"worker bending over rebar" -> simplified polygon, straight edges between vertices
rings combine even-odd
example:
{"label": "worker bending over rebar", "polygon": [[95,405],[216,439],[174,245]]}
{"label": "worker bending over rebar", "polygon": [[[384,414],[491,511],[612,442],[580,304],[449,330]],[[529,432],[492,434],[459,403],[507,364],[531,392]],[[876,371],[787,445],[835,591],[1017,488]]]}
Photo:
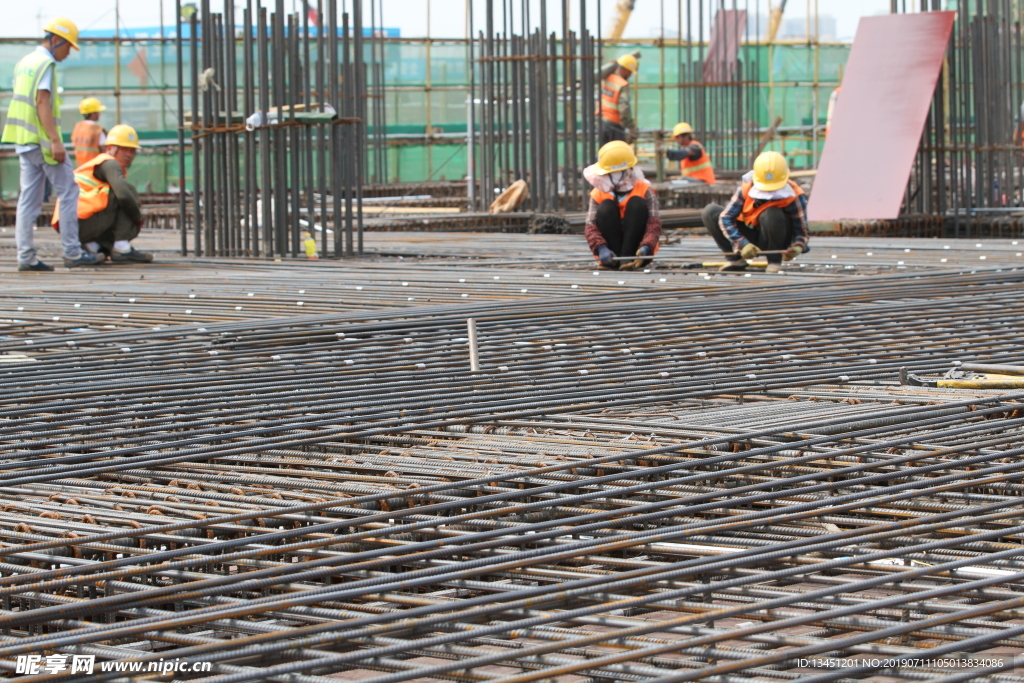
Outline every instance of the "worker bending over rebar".
{"label": "worker bending over rebar", "polygon": [[755,161],[753,170],[743,176],[741,185],[726,208],[713,203],[703,208],[702,219],[704,226],[725,254],[727,262],[719,271],[743,271],[748,267],[747,260],[755,258],[764,251],[768,263],[766,273],[780,272],[782,260],[790,261],[808,250],[809,233],[806,218],[807,198],[801,188],[789,178],[788,164],[784,156],[778,152],[770,151],[760,154]]}
{"label": "worker bending over rebar", "polygon": [[693,136],[693,129],[689,123],[681,122],[675,125],[672,132],[672,136],[679,146],[678,150],[666,150],[666,157],[671,161],[679,161],[681,177],[694,182],[701,182],[711,185],[715,184],[716,178],[711,160],[705,148]]}
{"label": "worker bending over rebar", "polygon": [[637,158],[630,145],[621,141],[611,141],[599,150],[598,162],[584,169],[584,177],[593,187],[585,227],[585,236],[592,253],[599,259],[602,268],[628,270],[646,267],[657,249],[662,227],[656,194],[637,165]]}
{"label": "worker bending over rebar", "polygon": [[638,60],[634,55],[625,54],[618,59],[616,69],[603,80],[601,86],[601,97],[599,111],[602,121],[600,133],[602,145],[616,140],[631,142],[635,141],[638,135],[638,128],[631,109],[629,78],[638,71]]}
{"label": "worker bending over rebar", "polygon": [[[152,254],[136,250],[131,242],[140,232],[144,221],[137,189],[127,182],[127,173],[140,146],[138,135],[132,127],[121,124],[113,127],[107,136],[105,151],[76,169],[75,178],[79,188],[78,209],[79,237],[84,248],[91,254],[105,253],[114,263],[123,262],[147,263],[153,260]],[[55,208],[53,225],[59,230],[59,213]]]}

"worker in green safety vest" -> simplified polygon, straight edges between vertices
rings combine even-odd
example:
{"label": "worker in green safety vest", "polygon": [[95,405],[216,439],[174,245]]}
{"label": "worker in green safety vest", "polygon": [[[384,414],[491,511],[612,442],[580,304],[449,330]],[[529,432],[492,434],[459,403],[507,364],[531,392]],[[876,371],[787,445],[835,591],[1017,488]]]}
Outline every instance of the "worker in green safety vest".
{"label": "worker in green safety vest", "polygon": [[78,29],[74,23],[64,18],[51,20],[44,28],[45,38],[37,48],[20,60],[15,69],[13,94],[0,141],[15,144],[20,164],[20,190],[16,220],[16,238],[19,271],[52,271],[53,267],[39,260],[35,249],[33,227],[42,207],[47,179],[52,184],[60,200],[61,235],[64,265],[68,268],[102,263],[106,257],[83,251],[79,238],[77,211],[78,187],[74,179],[74,169],[63,143],[60,126],[60,100],[56,64],[66,59],[72,48],[78,50]]}

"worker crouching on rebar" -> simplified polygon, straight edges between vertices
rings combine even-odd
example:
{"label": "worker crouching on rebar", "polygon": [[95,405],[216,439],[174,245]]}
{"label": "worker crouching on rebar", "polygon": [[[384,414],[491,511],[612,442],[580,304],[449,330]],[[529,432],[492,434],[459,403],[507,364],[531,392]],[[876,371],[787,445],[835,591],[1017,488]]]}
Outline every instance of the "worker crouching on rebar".
{"label": "worker crouching on rebar", "polygon": [[[128,125],[116,125],[107,134],[105,152],[75,169],[75,180],[79,187],[78,215],[80,240],[87,251],[94,254],[102,252],[110,256],[112,262],[124,262],[147,263],[153,260],[152,254],[136,250],[130,243],[140,233],[144,220],[136,188],[127,182],[126,176],[140,146],[137,132]],[[59,212],[55,208],[53,226],[59,230]]]}
{"label": "worker crouching on rebar", "polygon": [[612,141],[599,150],[598,162],[584,169],[584,177],[593,186],[585,228],[585,237],[594,256],[599,259],[602,268],[628,270],[644,267],[649,264],[657,249],[662,227],[657,196],[637,166],[637,157],[629,145],[621,141]]}
{"label": "worker crouching on rebar", "polygon": [[801,188],[789,179],[789,169],[785,158],[780,152],[763,152],[755,161],[753,170],[744,175],[740,186],[726,207],[711,203],[703,209],[702,218],[705,227],[725,254],[728,262],[719,271],[744,271],[747,267],[747,260],[752,259],[764,252],[768,263],[766,273],[780,272],[782,260],[789,261],[809,250],[809,233],[806,218],[807,198]]}

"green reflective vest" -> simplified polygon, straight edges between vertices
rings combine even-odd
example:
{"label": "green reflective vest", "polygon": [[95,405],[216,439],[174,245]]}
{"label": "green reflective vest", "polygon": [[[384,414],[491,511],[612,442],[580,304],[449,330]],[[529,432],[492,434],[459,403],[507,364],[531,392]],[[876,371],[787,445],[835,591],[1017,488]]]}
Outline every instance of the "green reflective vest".
{"label": "green reflective vest", "polygon": [[[1,142],[19,145],[39,145],[47,164],[57,164],[53,157],[51,143],[40,122],[36,106],[36,100],[39,83],[48,68],[56,63],[52,57],[40,50],[33,50],[18,63],[15,70],[14,90],[2,135]],[[53,113],[58,135],[60,135],[60,114],[61,100],[58,89],[56,68],[54,68],[50,90]]]}

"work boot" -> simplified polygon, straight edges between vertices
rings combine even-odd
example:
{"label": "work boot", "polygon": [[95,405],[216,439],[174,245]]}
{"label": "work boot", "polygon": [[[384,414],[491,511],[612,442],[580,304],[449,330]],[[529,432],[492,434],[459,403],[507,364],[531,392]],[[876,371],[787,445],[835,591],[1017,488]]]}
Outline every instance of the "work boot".
{"label": "work boot", "polygon": [[37,260],[35,264],[18,264],[18,271],[23,272],[29,271],[32,272],[50,272],[54,271],[54,267]]}
{"label": "work boot", "polygon": [[124,253],[114,250],[111,254],[111,261],[115,263],[124,263],[128,262],[141,263],[148,263],[153,261],[153,254],[139,251],[132,247],[131,251]]}
{"label": "work boot", "polygon": [[769,263],[766,268],[765,272],[770,274],[774,273],[778,273],[782,271],[781,264],[775,263]]}
{"label": "work boot", "polygon": [[79,257],[74,259],[64,256],[63,261],[65,267],[72,268],[83,266],[93,266],[102,264],[107,258],[102,254],[93,254],[83,250]]}
{"label": "work boot", "polygon": [[727,263],[720,267],[718,272],[740,272],[746,270],[748,265],[745,259],[737,257],[732,257],[726,256]]}

